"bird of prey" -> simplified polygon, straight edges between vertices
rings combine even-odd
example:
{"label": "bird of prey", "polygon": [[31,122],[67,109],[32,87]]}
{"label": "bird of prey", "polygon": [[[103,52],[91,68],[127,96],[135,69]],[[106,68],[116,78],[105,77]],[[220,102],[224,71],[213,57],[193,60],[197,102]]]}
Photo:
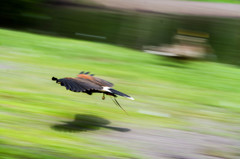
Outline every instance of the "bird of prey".
{"label": "bird of prey", "polygon": [[74,92],[78,92],[87,93],[88,95],[92,95],[92,93],[103,93],[103,98],[102,96],[103,101],[105,99],[105,95],[108,95],[114,97],[113,99],[112,97],[113,102],[117,105],[124,111],[126,112],[120,105],[116,99],[114,99],[118,96],[120,96],[125,97],[129,99],[133,100],[135,99],[129,96],[112,88],[113,86],[113,84],[107,81],[97,77],[94,77],[94,74],[88,74],[91,72],[87,72],[81,71],[75,78],[69,77],[67,77],[59,79],[55,77],[52,77],[52,80],[61,85],[66,87],[66,89]]}

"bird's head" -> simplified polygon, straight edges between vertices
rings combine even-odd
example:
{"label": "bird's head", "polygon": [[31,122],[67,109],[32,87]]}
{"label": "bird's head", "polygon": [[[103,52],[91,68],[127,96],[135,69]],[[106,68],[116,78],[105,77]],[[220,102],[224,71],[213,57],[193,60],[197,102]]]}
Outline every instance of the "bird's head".
{"label": "bird's head", "polygon": [[52,77],[52,80],[58,82],[58,79],[54,77]]}

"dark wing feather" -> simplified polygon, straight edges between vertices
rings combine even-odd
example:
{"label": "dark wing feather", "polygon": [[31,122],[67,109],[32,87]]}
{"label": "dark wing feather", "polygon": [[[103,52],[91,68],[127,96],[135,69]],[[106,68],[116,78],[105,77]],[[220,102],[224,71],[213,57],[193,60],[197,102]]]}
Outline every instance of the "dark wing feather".
{"label": "dark wing feather", "polygon": [[71,78],[61,78],[63,79],[58,79],[58,81],[61,85],[66,87],[67,91],[68,89],[75,92],[83,92],[89,90],[101,90],[102,88],[102,87],[90,81],[85,79]]}

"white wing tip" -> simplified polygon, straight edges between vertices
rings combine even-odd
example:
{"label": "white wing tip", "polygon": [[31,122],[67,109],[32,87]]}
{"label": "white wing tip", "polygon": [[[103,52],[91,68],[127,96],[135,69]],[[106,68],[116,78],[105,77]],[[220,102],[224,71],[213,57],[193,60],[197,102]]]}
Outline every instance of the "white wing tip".
{"label": "white wing tip", "polygon": [[132,97],[126,97],[132,100],[136,100]]}

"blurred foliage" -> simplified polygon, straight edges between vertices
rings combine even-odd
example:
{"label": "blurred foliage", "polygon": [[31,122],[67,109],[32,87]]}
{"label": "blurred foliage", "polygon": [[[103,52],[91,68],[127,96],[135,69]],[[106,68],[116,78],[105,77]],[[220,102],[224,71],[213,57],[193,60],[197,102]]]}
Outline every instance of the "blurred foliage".
{"label": "blurred foliage", "polygon": [[42,0],[35,1],[31,0],[7,1],[6,0],[1,2],[0,10],[1,26],[24,30],[25,31],[56,36],[60,36],[93,41],[108,43],[141,50],[144,45],[159,45],[172,43],[173,37],[177,32],[178,29],[183,29],[192,31],[196,31],[208,33],[210,37],[208,40],[214,51],[216,58],[208,59],[215,61],[239,65],[240,47],[239,43],[240,35],[240,20],[236,18],[210,17],[193,16],[173,15],[166,15],[148,12],[123,11],[110,9],[92,2],[79,0],[80,1],[69,1],[63,0],[59,1],[51,0],[46,1]]}

